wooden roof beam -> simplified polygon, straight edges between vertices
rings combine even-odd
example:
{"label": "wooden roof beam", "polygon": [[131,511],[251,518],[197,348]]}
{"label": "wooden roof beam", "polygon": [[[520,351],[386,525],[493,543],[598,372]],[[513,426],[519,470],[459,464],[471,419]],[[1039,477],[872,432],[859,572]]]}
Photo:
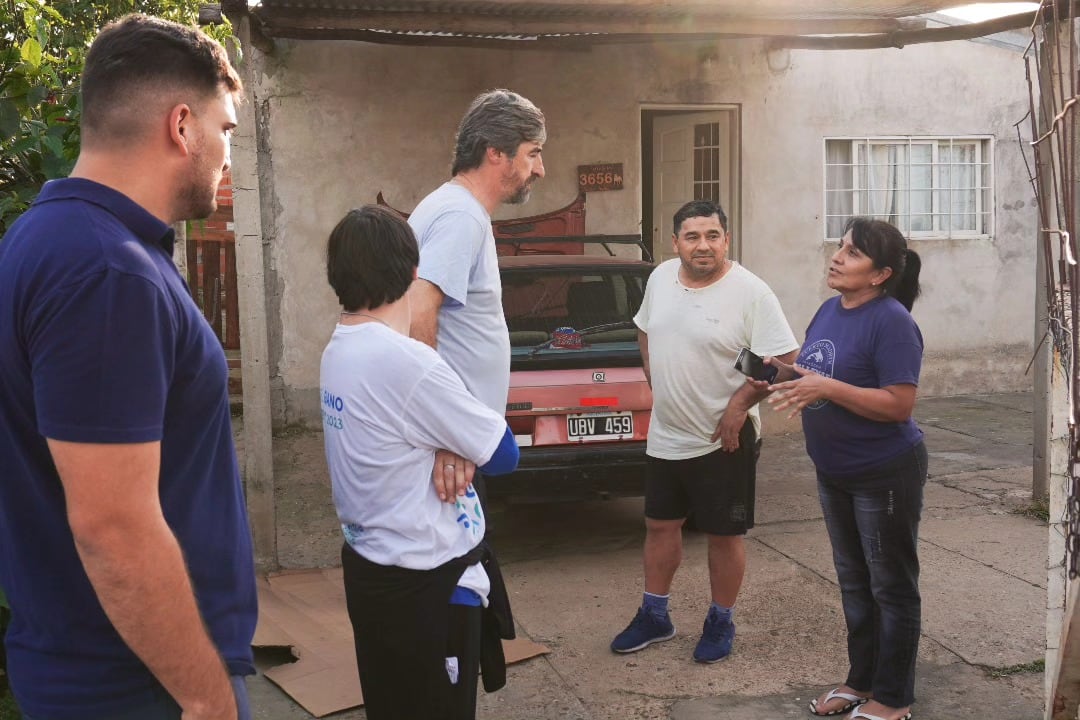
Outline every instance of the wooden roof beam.
{"label": "wooden roof beam", "polygon": [[592,45],[586,37],[568,36],[556,38],[520,39],[451,35],[434,35],[393,33],[365,30],[331,28],[323,30],[299,29],[289,27],[272,32],[273,37],[293,39],[326,41],[334,40],[358,41],[389,45],[436,47],[458,47],[488,49],[523,50],[565,50],[588,51]]}
{"label": "wooden roof beam", "polygon": [[[644,14],[666,11],[715,13],[719,10],[748,17],[783,19],[796,15],[807,18],[848,18],[852,17],[881,18],[912,17],[956,6],[956,0],[753,0],[749,3],[745,0],[395,0],[391,3],[384,0],[337,0],[333,4],[343,9],[385,8],[389,6],[408,11],[452,13],[474,12],[481,8],[492,9],[497,14],[511,14],[524,10],[531,13],[568,10],[575,13],[586,8],[602,13],[629,11]],[[291,5],[310,10],[330,0],[265,0],[265,5],[280,7]],[[987,2],[1006,2],[1010,0],[983,0]]]}
{"label": "wooden roof beam", "polygon": [[275,32],[273,36],[279,38],[314,40],[336,40],[361,41],[380,44],[431,47],[466,47],[470,48],[545,51],[550,50],[586,52],[600,45],[651,44],[714,44],[719,41],[744,39],[749,36],[720,34],[691,34],[665,35],[647,34],[530,36],[520,39],[505,37],[390,33],[367,30],[344,30],[334,29],[316,30],[285,28]]}
{"label": "wooden roof beam", "polygon": [[276,8],[255,8],[253,13],[263,20],[267,33],[294,36],[295,32],[325,30],[344,31],[431,32],[511,35],[587,34],[592,33],[607,35],[680,34],[717,34],[751,36],[778,36],[891,33],[925,27],[923,19],[769,20],[723,17],[693,13],[677,19],[665,17],[533,16],[453,14],[365,11],[322,11]]}

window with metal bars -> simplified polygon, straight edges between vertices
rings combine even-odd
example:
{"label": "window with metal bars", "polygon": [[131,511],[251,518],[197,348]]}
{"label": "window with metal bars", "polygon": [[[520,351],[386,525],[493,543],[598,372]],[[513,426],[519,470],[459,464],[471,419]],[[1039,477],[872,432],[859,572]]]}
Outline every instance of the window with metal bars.
{"label": "window with metal bars", "polygon": [[965,238],[988,237],[993,233],[992,138],[979,136],[955,137],[931,137],[906,136],[902,137],[825,138],[825,239],[839,240],[847,219],[853,215],[869,216],[890,222],[908,236],[918,238]]}
{"label": "window with metal bars", "polygon": [[718,203],[720,199],[720,126],[718,122],[695,124],[694,129],[693,169],[694,175],[693,187],[694,191],[694,199],[710,200]]}

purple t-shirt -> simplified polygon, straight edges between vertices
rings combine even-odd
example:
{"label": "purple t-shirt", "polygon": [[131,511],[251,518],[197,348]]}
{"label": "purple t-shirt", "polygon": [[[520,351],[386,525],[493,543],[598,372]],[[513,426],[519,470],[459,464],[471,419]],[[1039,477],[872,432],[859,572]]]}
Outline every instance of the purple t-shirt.
{"label": "purple t-shirt", "polygon": [[[807,328],[805,342],[797,361],[800,366],[857,387],[876,388],[903,384],[918,385],[924,343],[920,330],[909,312],[894,298],[882,297],[852,309],[844,309],[837,295],[823,303]],[[829,401],[820,401],[803,409],[802,419],[807,451],[819,471],[827,475],[848,475],[865,471],[881,465],[921,442],[922,433],[912,418],[902,422],[880,422],[863,417]]]}
{"label": "purple t-shirt", "polygon": [[160,685],[110,624],[80,562],[67,519],[63,489],[45,438],[81,443],[161,443],[159,490],[163,514],[183,551],[201,615],[231,674],[253,673],[251,641],[258,613],[251,539],[231,431],[225,354],[172,262],[172,230],[122,193],[82,178],[48,182],[31,208],[19,218],[0,243],[0,582],[14,611],[6,639],[9,678],[18,703],[27,716],[62,720],[115,715],[155,698]]}

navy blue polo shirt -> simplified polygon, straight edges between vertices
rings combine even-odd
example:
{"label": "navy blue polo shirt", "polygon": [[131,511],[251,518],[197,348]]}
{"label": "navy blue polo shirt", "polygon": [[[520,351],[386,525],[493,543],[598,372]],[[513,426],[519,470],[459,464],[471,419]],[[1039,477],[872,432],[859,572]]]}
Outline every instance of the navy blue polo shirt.
{"label": "navy blue polo shirt", "polygon": [[233,675],[254,672],[250,647],[257,616],[252,547],[230,426],[226,361],[220,344],[197,307],[172,261],[173,231],[126,196],[90,180],[70,178],[47,183],[36,201],[0,242],[0,579],[14,614],[5,642],[12,689],[23,712],[41,720],[65,720],[113,713],[149,701],[159,684],[108,622],[78,558],[66,516],[62,486],[47,447],[46,438],[83,443],[161,442],[160,496],[164,515],[186,557],[198,605],[210,634]]}

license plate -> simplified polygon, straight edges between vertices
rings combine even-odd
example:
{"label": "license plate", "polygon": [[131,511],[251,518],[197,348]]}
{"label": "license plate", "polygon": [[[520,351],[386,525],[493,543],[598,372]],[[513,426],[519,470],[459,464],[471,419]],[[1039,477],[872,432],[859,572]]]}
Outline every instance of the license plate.
{"label": "license plate", "polygon": [[611,413],[594,413],[572,414],[567,416],[567,431],[568,439],[572,441],[592,441],[625,439],[633,437],[633,414],[629,411]]}

